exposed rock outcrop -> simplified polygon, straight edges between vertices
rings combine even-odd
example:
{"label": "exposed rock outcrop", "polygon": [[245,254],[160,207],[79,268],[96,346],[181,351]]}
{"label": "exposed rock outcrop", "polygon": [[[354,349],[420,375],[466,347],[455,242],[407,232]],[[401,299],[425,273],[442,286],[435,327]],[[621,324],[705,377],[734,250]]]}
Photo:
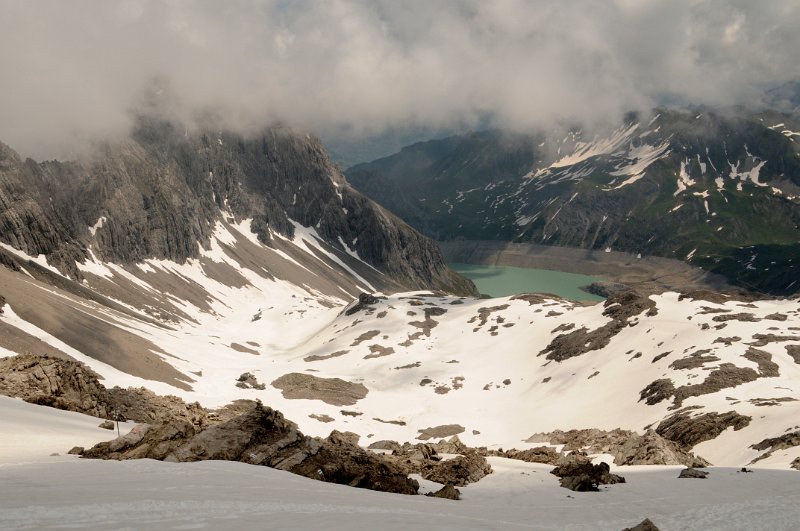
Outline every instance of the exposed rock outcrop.
{"label": "exposed rock outcrop", "polygon": [[589,462],[569,462],[561,465],[553,469],[551,473],[559,477],[561,486],[570,490],[583,492],[588,491],[598,491],[600,485],[623,483],[625,482],[625,477],[610,473],[610,468],[608,464],[602,463],[595,465]]}
{"label": "exposed rock outcrop", "polygon": [[749,425],[751,418],[732,411],[721,414],[715,412],[694,416],[688,411],[679,411],[661,422],[656,429],[656,433],[688,450],[701,442],[715,438],[730,426],[737,431]]}
{"label": "exposed rock outcrop", "polygon": [[100,146],[94,152],[70,162],[22,160],[14,151],[0,143],[0,240],[32,256],[45,255],[49,264],[75,280],[84,278],[76,265],[89,259],[88,245],[100,260],[126,264],[154,257],[182,262],[198,256],[198,243],[205,247],[224,208],[237,221],[252,219],[251,227],[262,242],[269,243],[273,234],[293,236],[293,221],[316,229],[321,238],[340,253],[355,251],[360,258],[386,275],[385,279],[375,278],[383,289],[436,289],[476,296],[475,284],[447,268],[437,245],[352,188],[329,158],[319,139],[275,126],[247,139],[227,132],[187,133],[183,128],[154,117],[140,117],[128,141]]}
{"label": "exposed rock outcrop", "polygon": [[28,354],[0,359],[0,394],[20,398],[28,402],[86,414],[102,418],[116,418],[141,422],[159,422],[171,419],[182,419],[199,426],[207,423],[207,412],[197,403],[187,404],[176,396],[160,396],[144,388],[104,388],[96,373],[81,363],[66,359]]}
{"label": "exposed rock outcrop", "polygon": [[451,484],[447,484],[436,492],[430,492],[425,495],[429,497],[434,497],[447,499],[454,500],[460,500],[460,491]]}
{"label": "exposed rock outcrop", "polygon": [[[616,429],[609,431],[594,429],[558,431],[533,435],[528,441],[547,441],[551,444],[564,445],[564,450],[574,452],[581,451],[592,454],[604,453],[613,455],[615,465],[666,465],[707,466],[707,461],[689,452],[680,445],[663,437],[653,430],[649,430],[643,435],[627,430]],[[544,454],[550,461],[556,456],[555,463],[563,459],[563,455],[552,450]],[[522,455],[535,451],[541,452],[540,448],[516,453]],[[506,456],[516,458],[511,455]]]}
{"label": "exposed rock outcrop", "polygon": [[627,291],[614,295],[605,301],[603,315],[611,319],[607,324],[593,330],[583,327],[557,336],[537,355],[545,355],[546,359],[560,362],[573,357],[579,356],[591,351],[601,349],[608,345],[613,337],[626,327],[635,325],[637,321],[631,320],[645,311],[648,316],[657,314],[657,309],[655,303],[647,297],[632,291]]}
{"label": "exposed rock outcrop", "polygon": [[453,458],[423,465],[421,472],[424,479],[444,484],[451,484],[457,486],[464,486],[478,481],[493,471],[484,457],[473,451]]}
{"label": "exposed rock outcrop", "polygon": [[237,378],[236,386],[243,389],[247,389],[264,390],[266,385],[258,382],[257,378],[253,374],[249,372],[245,372]]}
{"label": "exposed rock outcrop", "polygon": [[382,299],[385,299],[385,297],[379,297],[372,294],[364,293],[360,293],[357,302],[345,310],[345,315],[352,315],[361,311],[367,309],[376,304]]}
{"label": "exposed rock outcrop", "polygon": [[760,451],[768,450],[766,452],[752,461],[751,463],[754,463],[762,459],[769,457],[774,452],[778,450],[792,448],[800,445],[800,431],[793,431],[795,432],[786,433],[777,437],[769,438],[763,440],[750,446],[750,448]]}
{"label": "exposed rock outcrop", "polygon": [[497,456],[533,463],[538,463],[556,465],[564,458],[564,454],[556,451],[554,448],[547,446],[542,446],[524,450],[511,449],[499,452],[494,450],[490,455],[499,455]]}
{"label": "exposed rock outcrop", "polygon": [[703,479],[707,478],[709,473],[706,471],[698,470],[694,468],[687,468],[682,470],[679,474],[678,478]]}
{"label": "exposed rock outcrop", "polygon": [[630,528],[626,528],[621,531],[659,531],[659,529],[649,518],[645,518],[644,520],[635,526]]}
{"label": "exposed rock outcrop", "polygon": [[[411,444],[406,442],[401,446],[393,441],[377,442],[369,447],[377,449],[392,449],[392,454],[387,457],[399,466],[404,467],[408,474],[414,473],[421,474],[423,478],[446,485],[464,486],[470,483],[476,482],[493,472],[485,457],[486,453],[485,449],[475,449],[467,447],[455,436],[448,440],[441,440],[437,443],[423,443]],[[458,454],[453,459],[443,459],[440,454]]]}
{"label": "exposed rock outcrop", "polygon": [[300,432],[295,424],[285,419],[281,413],[258,403],[250,403],[242,414],[204,429],[197,429],[189,423],[181,420],[153,425],[138,425],[128,434],[115,440],[98,444],[82,453],[85,458],[126,459],[147,458],[175,462],[188,462],[208,460],[229,460],[272,467],[319,480],[375,490],[408,494],[416,494],[418,486],[401,468],[377,455],[362,449],[354,444],[348,435],[335,431],[325,439],[308,437]]}

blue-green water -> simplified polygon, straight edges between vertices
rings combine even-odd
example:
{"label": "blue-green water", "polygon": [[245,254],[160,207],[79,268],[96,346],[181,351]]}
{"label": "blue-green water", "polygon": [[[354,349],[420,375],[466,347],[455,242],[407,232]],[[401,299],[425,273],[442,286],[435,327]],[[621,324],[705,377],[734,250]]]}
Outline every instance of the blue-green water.
{"label": "blue-green water", "polygon": [[463,264],[459,263],[449,263],[450,267],[473,281],[481,293],[495,297],[499,297],[531,292],[538,293],[549,293],[574,300],[591,301],[600,301],[604,298],[585,292],[579,288],[604,279],[598,277],[548,270],[523,268],[504,266]]}

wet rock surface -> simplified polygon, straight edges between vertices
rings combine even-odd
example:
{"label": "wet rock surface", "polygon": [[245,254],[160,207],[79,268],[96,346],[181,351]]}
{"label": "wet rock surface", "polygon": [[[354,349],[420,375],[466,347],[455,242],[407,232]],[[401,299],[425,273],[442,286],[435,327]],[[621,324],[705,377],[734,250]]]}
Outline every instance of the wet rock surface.
{"label": "wet rock surface", "polygon": [[240,405],[244,410],[241,414],[203,429],[197,429],[188,422],[178,421],[154,425],[140,424],[123,437],[96,445],[83,453],[84,458],[115,459],[149,458],[173,462],[189,462],[209,460],[228,460],[276,468],[314,479],[374,490],[414,495],[419,487],[402,469],[391,462],[354,444],[351,435],[335,431],[327,438],[313,438],[302,434],[294,423],[285,419],[281,413],[259,403]]}

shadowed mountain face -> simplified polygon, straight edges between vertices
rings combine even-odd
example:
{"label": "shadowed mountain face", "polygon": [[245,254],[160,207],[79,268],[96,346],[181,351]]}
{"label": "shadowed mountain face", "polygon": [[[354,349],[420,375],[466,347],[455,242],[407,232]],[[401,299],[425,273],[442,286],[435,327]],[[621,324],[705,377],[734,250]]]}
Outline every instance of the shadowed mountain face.
{"label": "shadowed mountain face", "polygon": [[165,122],[143,119],[129,141],[122,144],[98,146],[93,155],[69,162],[22,160],[14,151],[0,143],[0,241],[33,257],[45,255],[47,263],[73,279],[83,280],[81,264],[89,260],[129,264],[152,258],[182,262],[199,256],[202,248],[208,249],[210,237],[218,220],[235,223],[250,219],[250,227],[261,242],[271,246],[276,237],[292,238],[297,226],[314,228],[317,235],[341,255],[353,254],[382,274],[372,284],[379,289],[438,289],[463,294],[475,293],[472,283],[447,269],[435,244],[350,187],[316,138],[275,127],[250,140],[228,133],[189,134]]}
{"label": "shadowed mountain face", "polygon": [[724,276],[733,284],[772,294],[788,294],[800,291],[800,119],[797,115],[769,111],[756,115],[738,111],[724,115],[704,111],[686,112],[659,109],[652,118],[632,118],[618,130],[591,138],[576,131],[557,137],[548,134],[518,135],[493,130],[415,144],[390,157],[352,167],[346,172],[350,183],[435,239],[500,240],[618,251],[677,258]]}

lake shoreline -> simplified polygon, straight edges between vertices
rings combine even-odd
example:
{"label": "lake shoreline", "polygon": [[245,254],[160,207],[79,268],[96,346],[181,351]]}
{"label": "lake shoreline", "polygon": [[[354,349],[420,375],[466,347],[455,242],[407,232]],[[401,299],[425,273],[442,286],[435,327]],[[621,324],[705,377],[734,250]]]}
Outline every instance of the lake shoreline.
{"label": "lake shoreline", "polygon": [[606,279],[580,274],[534,268],[523,268],[512,266],[497,265],[471,264],[448,262],[450,268],[473,281],[482,295],[487,295],[493,298],[517,295],[524,293],[534,293],[551,294],[563,298],[579,302],[594,304],[605,300],[604,296],[589,291],[588,286],[595,283],[603,283]]}
{"label": "lake shoreline", "polygon": [[707,272],[675,259],[651,256],[640,258],[630,253],[562,247],[488,240],[438,241],[446,261],[452,263],[504,266],[532,269],[539,269],[600,277],[614,283],[623,284],[638,291],[650,293],[661,293],[667,291],[683,292],[706,289],[723,292],[736,293],[742,290],[728,284],[724,278]]}

